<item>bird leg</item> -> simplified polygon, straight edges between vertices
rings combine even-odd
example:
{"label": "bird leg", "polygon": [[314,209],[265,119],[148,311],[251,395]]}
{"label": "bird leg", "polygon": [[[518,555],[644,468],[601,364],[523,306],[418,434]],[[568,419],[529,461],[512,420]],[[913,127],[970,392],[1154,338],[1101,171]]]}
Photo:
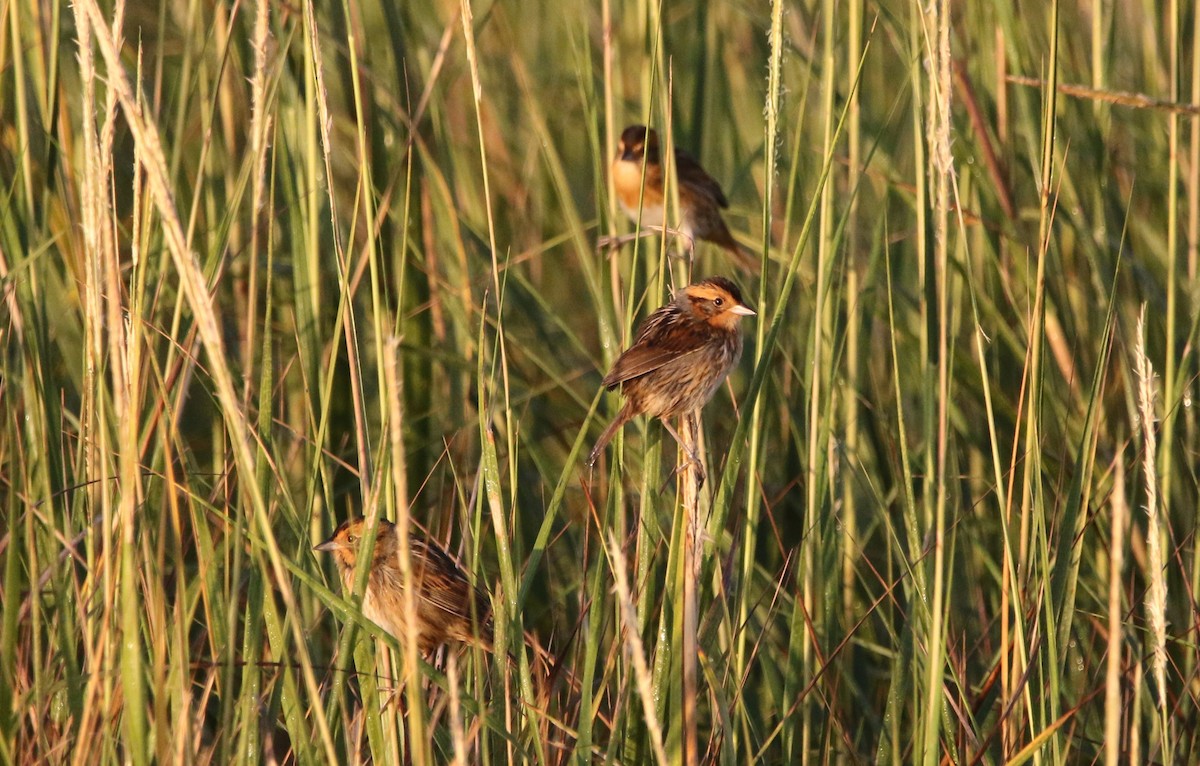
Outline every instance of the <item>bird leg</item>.
{"label": "bird leg", "polygon": [[695,243],[694,239],[682,230],[663,226],[646,225],[640,230],[629,234],[613,236],[603,235],[597,238],[597,249],[602,250],[606,249],[611,251],[619,249],[629,243],[645,237],[667,234],[685,240],[687,255],[690,261],[694,255]]}
{"label": "bird leg", "polygon": [[689,265],[694,263],[695,255],[695,238],[684,233],[680,232],[680,236],[683,238],[686,248],[686,254]]}
{"label": "bird leg", "polygon": [[690,465],[694,465],[698,479],[698,483],[702,485],[706,478],[706,473],[699,456],[690,446],[686,444],[677,431],[670,424],[665,418],[661,422],[678,444],[685,459],[685,461],[676,466],[674,473],[678,474]]}

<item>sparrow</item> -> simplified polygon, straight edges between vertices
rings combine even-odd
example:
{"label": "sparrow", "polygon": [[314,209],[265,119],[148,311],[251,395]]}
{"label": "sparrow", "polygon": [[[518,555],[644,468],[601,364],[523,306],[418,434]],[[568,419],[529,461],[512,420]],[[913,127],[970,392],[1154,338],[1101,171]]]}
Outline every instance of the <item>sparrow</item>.
{"label": "sparrow", "polygon": [[[664,172],[658,135],[656,131],[643,125],[632,125],[623,130],[611,168],[612,182],[621,208],[636,225],[639,219],[639,202],[641,225],[662,230],[665,226]],[[729,207],[729,202],[720,186],[691,155],[677,148],[674,153],[679,205],[682,217],[678,230],[689,242],[689,252],[697,239],[711,242],[727,250],[742,266],[759,269],[758,262],[742,250],[733,238],[721,214],[721,210]]]}
{"label": "sparrow", "polygon": [[637,415],[645,414],[660,419],[670,434],[690,453],[670,423],[671,419],[700,411],[739,360],[742,348],[742,338],[739,327],[741,318],[756,315],[745,303],[737,286],[725,277],[709,277],[676,292],[672,301],[656,310],[640,324],[632,345],[619,356],[603,380],[603,386],[610,391],[620,387],[626,403],[601,436],[589,456],[588,465],[593,465],[608,443],[623,425]]}
{"label": "sparrow", "polygon": [[[473,587],[459,565],[444,549],[412,532],[409,536],[411,579],[415,592],[415,623],[419,652],[428,658],[442,644],[461,643],[477,645],[490,651],[493,639],[493,628],[490,604],[485,594]],[[401,540],[395,525],[387,520],[379,520],[362,607],[363,614],[399,641],[404,642],[404,579],[401,573],[399,555]],[[316,546],[313,550],[333,553],[345,593],[353,590],[354,571],[366,529],[365,519],[357,518],[342,522],[328,540]]]}

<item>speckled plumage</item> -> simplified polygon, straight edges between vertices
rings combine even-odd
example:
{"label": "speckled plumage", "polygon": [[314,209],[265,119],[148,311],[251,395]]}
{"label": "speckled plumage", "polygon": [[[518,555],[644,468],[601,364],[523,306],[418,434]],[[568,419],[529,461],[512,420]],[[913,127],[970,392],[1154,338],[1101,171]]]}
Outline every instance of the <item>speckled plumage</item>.
{"label": "speckled plumage", "polygon": [[[490,607],[486,595],[473,588],[456,561],[440,547],[412,532],[409,537],[412,578],[416,591],[415,604],[419,651],[427,656],[443,644],[452,642],[478,644],[490,650],[493,637]],[[362,610],[363,614],[400,641],[404,641],[404,584],[399,561],[399,536],[394,524],[380,519]],[[353,587],[354,570],[365,529],[364,519],[352,519],[342,523],[328,540],[316,546],[315,550],[333,553],[345,591],[349,593]]]}
{"label": "speckled plumage", "polygon": [[710,399],[738,361],[742,347],[739,320],[755,313],[744,305],[740,292],[732,282],[722,277],[710,277],[678,291],[671,302],[657,309],[640,324],[631,347],[620,355],[602,383],[609,390],[620,387],[627,402],[602,435],[590,455],[589,464],[593,464],[609,441],[626,422],[642,413],[665,421],[700,410]]}

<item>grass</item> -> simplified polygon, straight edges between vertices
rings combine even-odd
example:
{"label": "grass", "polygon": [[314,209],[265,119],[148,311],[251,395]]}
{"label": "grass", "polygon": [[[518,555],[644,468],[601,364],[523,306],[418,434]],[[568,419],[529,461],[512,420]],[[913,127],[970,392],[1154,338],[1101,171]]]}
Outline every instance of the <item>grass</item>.
{"label": "grass", "polygon": [[[1188,763],[1197,751],[1197,641],[1196,277],[1200,221],[1200,14],[1186,3],[833,3],[494,2],[230,4],[11,1],[0,7],[0,514],[0,760],[5,762],[422,763]],[[631,423],[591,473],[582,460],[619,403],[599,383],[638,321],[693,275],[730,274],[755,306],[742,363],[701,418],[708,477],[692,507],[681,506],[673,442],[657,423]],[[498,653],[465,650],[422,662],[369,622],[313,547],[348,515],[383,514],[444,541],[493,600]],[[630,231],[608,189],[607,166],[622,126],[644,121],[701,159],[733,201],[726,220],[764,270],[742,274],[705,244],[691,265],[654,237],[606,257],[596,238]]]}

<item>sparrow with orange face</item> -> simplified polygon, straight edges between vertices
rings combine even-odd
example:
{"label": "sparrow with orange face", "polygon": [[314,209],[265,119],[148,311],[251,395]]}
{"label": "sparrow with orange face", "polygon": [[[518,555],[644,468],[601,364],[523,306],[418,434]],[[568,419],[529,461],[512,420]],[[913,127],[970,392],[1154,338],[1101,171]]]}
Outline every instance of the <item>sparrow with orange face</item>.
{"label": "sparrow with orange face", "polygon": [[724,277],[710,277],[676,292],[673,300],[647,317],[639,327],[632,346],[621,354],[602,382],[609,391],[620,387],[627,402],[603,433],[590,454],[588,464],[593,465],[607,444],[624,424],[641,413],[661,419],[668,432],[687,450],[679,435],[668,422],[673,418],[697,412],[707,403],[738,361],[742,347],[740,320],[756,313],[744,303],[738,287]]}
{"label": "sparrow with orange face", "polygon": [[[478,645],[491,651],[493,632],[490,604],[482,592],[473,588],[459,565],[445,550],[415,534],[410,534],[409,543],[412,582],[415,592],[417,642],[420,653],[428,657],[441,645],[452,642]],[[363,614],[400,641],[404,641],[404,581],[399,562],[400,537],[394,523],[380,519],[362,606]],[[350,593],[353,587],[354,571],[366,527],[365,519],[343,521],[328,540],[316,546],[314,550],[333,553],[345,592]]]}
{"label": "sparrow with orange face", "polygon": [[[656,131],[643,125],[631,125],[623,131],[611,168],[612,180],[619,204],[628,217],[636,223],[640,219],[643,226],[661,228],[665,227],[664,172],[658,135]],[[725,249],[743,266],[757,269],[760,265],[742,250],[733,238],[720,212],[730,205],[720,186],[692,156],[677,148],[674,153],[675,174],[678,181],[678,196],[682,221],[678,229],[689,241],[689,247],[697,239],[711,242]]]}

